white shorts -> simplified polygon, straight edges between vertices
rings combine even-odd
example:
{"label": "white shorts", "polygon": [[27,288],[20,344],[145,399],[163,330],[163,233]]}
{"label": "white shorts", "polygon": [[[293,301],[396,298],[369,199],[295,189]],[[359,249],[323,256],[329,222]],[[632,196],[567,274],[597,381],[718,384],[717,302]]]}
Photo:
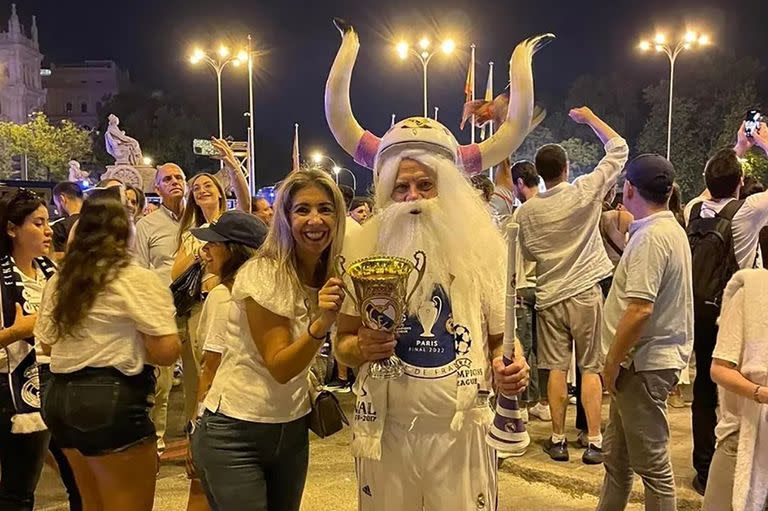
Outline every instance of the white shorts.
{"label": "white shorts", "polygon": [[410,425],[401,425],[390,420],[386,422],[382,442],[382,455],[380,461],[358,458],[356,464],[358,483],[359,511],[495,511],[497,496],[497,464],[496,451],[486,444],[485,438],[492,416],[485,407],[472,411],[461,432],[450,432],[449,420],[417,420],[409,432]]}

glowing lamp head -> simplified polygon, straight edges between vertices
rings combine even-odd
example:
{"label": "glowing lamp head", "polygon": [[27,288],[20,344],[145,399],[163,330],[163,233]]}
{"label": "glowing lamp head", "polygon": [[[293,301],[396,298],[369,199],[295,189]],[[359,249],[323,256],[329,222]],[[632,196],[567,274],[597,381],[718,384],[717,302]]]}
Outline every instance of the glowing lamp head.
{"label": "glowing lamp head", "polygon": [[419,41],[419,46],[422,50],[426,50],[429,48],[430,44],[430,42],[428,38],[424,37]]}
{"label": "glowing lamp head", "polygon": [[311,157],[312,161],[317,164],[321,163],[323,159],[323,154],[318,152],[316,152],[311,155]]}
{"label": "glowing lamp head", "polygon": [[242,62],[247,62],[248,60],[248,54],[245,50],[241,50],[237,55],[237,59]]}
{"label": "glowing lamp head", "polygon": [[451,54],[455,49],[455,43],[453,40],[449,39],[443,42],[441,46],[442,51],[446,54]]}
{"label": "glowing lamp head", "polygon": [[690,44],[694,43],[697,41],[698,37],[696,33],[692,31],[687,31],[684,37],[684,42]]}
{"label": "glowing lamp head", "polygon": [[666,42],[666,38],[664,34],[660,33],[657,33],[654,39],[654,42],[658,45],[662,45]]}
{"label": "glowing lamp head", "polygon": [[709,36],[705,34],[703,34],[699,36],[698,40],[698,44],[702,46],[706,46],[710,44],[711,44],[711,40]]}
{"label": "glowing lamp head", "polygon": [[148,166],[152,165],[153,161],[151,157],[146,156],[144,157],[143,158],[143,164]]}
{"label": "glowing lamp head", "polygon": [[201,49],[197,48],[195,49],[194,49],[189,59],[192,64],[196,64],[202,60],[205,54],[204,53]]}
{"label": "glowing lamp head", "polygon": [[230,49],[223,45],[221,45],[218,50],[218,53],[220,57],[225,58],[230,54]]}
{"label": "glowing lamp head", "polygon": [[649,42],[644,40],[639,43],[638,48],[642,51],[646,51],[650,50],[651,46]]}
{"label": "glowing lamp head", "polygon": [[334,173],[335,174],[339,174],[341,170],[342,169],[338,166],[334,166],[332,169]]}
{"label": "glowing lamp head", "polygon": [[396,49],[400,58],[403,59],[407,58],[409,47],[408,43],[404,41],[400,41],[396,46]]}

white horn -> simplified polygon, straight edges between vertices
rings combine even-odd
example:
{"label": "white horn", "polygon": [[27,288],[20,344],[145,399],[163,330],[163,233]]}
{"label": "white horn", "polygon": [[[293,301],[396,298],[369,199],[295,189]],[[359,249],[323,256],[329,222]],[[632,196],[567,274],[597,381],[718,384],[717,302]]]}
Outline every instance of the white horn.
{"label": "white horn", "polygon": [[342,34],[342,43],[331,68],[325,90],[325,113],[330,130],[340,146],[360,164],[372,169],[374,157],[378,148],[379,139],[362,128],[355,118],[350,104],[350,86],[351,76],[360,46],[358,36],[352,27],[342,20],[335,18],[334,23]]}
{"label": "white horn", "polygon": [[510,97],[507,117],[492,137],[478,144],[460,147],[464,169],[467,174],[471,175],[496,165],[505,159],[520,146],[531,129],[544,118],[539,115],[534,116],[534,96],[532,66],[532,58],[536,52],[556,37],[552,34],[544,34],[524,40],[515,49],[510,60]]}

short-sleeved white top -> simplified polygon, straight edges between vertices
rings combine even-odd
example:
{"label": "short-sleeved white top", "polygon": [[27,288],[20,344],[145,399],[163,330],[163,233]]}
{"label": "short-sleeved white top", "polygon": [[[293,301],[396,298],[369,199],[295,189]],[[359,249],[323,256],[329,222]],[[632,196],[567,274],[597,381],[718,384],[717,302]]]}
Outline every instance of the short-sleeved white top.
{"label": "short-sleeved white top", "polygon": [[155,272],[132,263],[120,271],[117,275],[98,296],[87,316],[71,335],[61,338],[56,335],[52,313],[54,303],[52,298],[59,284],[59,274],[52,277],[45,289],[34,331],[37,340],[51,346],[51,373],[69,373],[88,367],[114,367],[129,376],[140,373],[146,363],[146,351],[141,333],[156,336],[176,334],[175,310],[171,293],[168,287]]}
{"label": "short-sleeved white top", "polygon": [[198,338],[203,341],[203,350],[220,354],[224,353],[230,305],[232,307],[231,293],[225,284],[219,284],[210,291],[203,305],[197,332]]}
{"label": "short-sleeved white top", "polygon": [[204,403],[208,410],[246,421],[265,423],[285,423],[301,418],[310,412],[308,377],[309,365],[286,384],[278,383],[269,372],[250,332],[246,313],[245,300],[251,298],[262,307],[275,314],[289,319],[291,339],[295,340],[306,332],[310,319],[309,307],[317,303],[317,290],[308,288],[300,290],[291,285],[287,277],[279,276],[276,263],[271,259],[256,257],[244,264],[239,270],[232,289],[232,300],[227,325],[226,347],[222,359]]}

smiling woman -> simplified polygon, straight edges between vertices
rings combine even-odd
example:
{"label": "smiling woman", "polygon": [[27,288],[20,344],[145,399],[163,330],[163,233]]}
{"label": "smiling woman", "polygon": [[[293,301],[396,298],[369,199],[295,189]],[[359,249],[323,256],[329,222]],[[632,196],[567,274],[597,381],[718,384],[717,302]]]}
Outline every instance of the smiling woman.
{"label": "smiling woman", "polygon": [[308,463],[308,430],[306,416],[310,411],[308,370],[319,349],[328,338],[344,297],[342,282],[333,276],[333,262],[340,250],[344,232],[346,212],[340,190],[325,172],[314,170],[292,172],[283,182],[278,192],[273,223],[260,252],[239,270],[233,286],[226,350],[205,401],[206,407],[196,439],[195,462],[210,501],[223,511],[251,508],[299,511]]}

